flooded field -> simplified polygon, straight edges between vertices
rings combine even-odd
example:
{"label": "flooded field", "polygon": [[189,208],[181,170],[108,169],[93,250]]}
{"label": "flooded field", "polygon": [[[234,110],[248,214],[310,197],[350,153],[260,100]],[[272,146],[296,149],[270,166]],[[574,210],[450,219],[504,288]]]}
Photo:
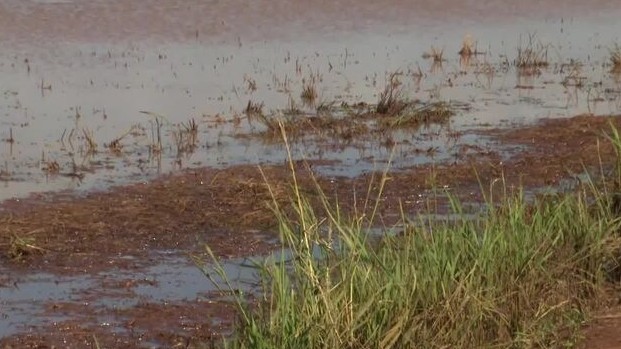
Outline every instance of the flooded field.
{"label": "flooded field", "polygon": [[[506,170],[507,178],[541,189],[582,175],[582,164],[597,166],[593,136],[608,124],[597,117],[621,115],[621,25],[615,1],[565,2],[546,6],[532,0],[509,6],[501,1],[374,2],[204,1],[7,1],[0,4],[0,198],[1,247],[9,252],[0,261],[0,335],[2,347],[13,348],[54,343],[71,347],[95,347],[99,341],[109,347],[169,347],[208,342],[229,329],[234,320],[228,304],[186,255],[204,241],[215,245],[216,255],[226,258],[231,273],[256,283],[244,258],[268,254],[274,247],[274,225],[263,202],[271,198],[256,165],[263,165],[280,193],[288,155],[279,134],[278,120],[288,132],[295,160],[308,160],[320,183],[347,202],[359,200],[350,191],[364,192],[374,173],[389,166],[394,180],[412,187],[388,186],[386,221],[399,214],[400,198],[409,212],[421,210],[432,193],[427,175],[433,172],[438,183],[466,200],[477,201],[478,182],[472,175],[472,163],[481,165],[481,176],[491,178]],[[611,156],[613,149],[604,147],[601,156]],[[161,324],[155,322],[159,313],[166,314]],[[214,312],[207,320],[199,315]],[[182,321],[174,316],[186,312]]]}
{"label": "flooded field", "polygon": [[[545,117],[565,117],[584,113],[613,114],[619,111],[620,76],[611,72],[610,51],[614,49],[620,27],[614,16],[558,17],[518,24],[458,23],[435,23],[398,28],[393,32],[380,26],[376,33],[345,32],[337,36],[303,35],[298,39],[253,41],[242,38],[220,42],[200,36],[176,42],[175,38],[103,39],[94,42],[71,38],[51,42],[33,35],[35,44],[26,43],[27,34],[4,37],[0,57],[0,73],[2,77],[1,131],[1,198],[22,197],[33,192],[70,189],[89,190],[151,179],[155,176],[185,168],[256,163],[281,163],[285,157],[283,148],[259,137],[251,137],[265,126],[248,118],[247,107],[252,104],[265,114],[296,112],[299,118],[320,117],[322,112],[350,115],[341,106],[374,105],[393,74],[397,72],[403,98],[423,103],[446,102],[456,113],[451,120],[418,132],[377,132],[361,140],[315,136],[297,144],[296,156],[324,161],[321,170],[323,174],[353,176],[384,166],[395,148],[395,168],[454,158],[462,145],[490,147],[489,139],[469,135],[467,130],[532,122]],[[545,54],[546,66],[522,70],[515,65],[519,51],[530,48]],[[458,53],[466,35],[478,54],[462,58]],[[303,88],[310,83],[316,95],[311,102],[302,99]],[[423,57],[433,49],[443,53],[441,60]],[[49,12],[66,4],[48,4]],[[188,135],[190,122],[197,132]]]}

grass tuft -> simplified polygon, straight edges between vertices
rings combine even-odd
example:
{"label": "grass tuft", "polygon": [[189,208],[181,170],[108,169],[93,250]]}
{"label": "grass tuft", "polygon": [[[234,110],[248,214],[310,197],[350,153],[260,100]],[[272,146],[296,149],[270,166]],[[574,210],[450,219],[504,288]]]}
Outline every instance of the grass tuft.
{"label": "grass tuft", "polygon": [[432,46],[430,50],[430,52],[425,52],[422,57],[425,59],[433,59],[434,64],[435,63],[440,63],[444,61],[443,56],[443,49],[438,49],[433,46]]}
{"label": "grass tuft", "polygon": [[376,113],[383,115],[394,115],[400,112],[407,104],[403,101],[401,86],[398,76],[401,74],[397,72],[390,74],[388,81],[384,89],[380,94],[376,107]]}
{"label": "grass tuft", "polygon": [[469,57],[475,55],[476,53],[475,43],[471,35],[466,35],[463,40],[462,44],[462,48],[458,51],[459,55],[463,57]]}
{"label": "grass tuft", "polygon": [[312,77],[309,80],[303,79],[303,89],[301,95],[302,100],[306,103],[310,105],[311,105],[315,102],[318,97],[318,94],[316,86],[314,77]]}
{"label": "grass tuft", "polygon": [[44,249],[36,245],[36,241],[34,237],[25,235],[21,236],[16,234],[11,234],[10,237],[7,253],[7,257],[13,261],[21,261],[25,259],[34,254],[39,254],[44,252]]}
{"label": "grass tuft", "polygon": [[192,118],[185,123],[182,123],[178,125],[176,130],[173,130],[172,134],[173,140],[176,146],[178,156],[185,154],[189,154],[193,153],[198,146],[198,125],[194,118]]}
{"label": "grass tuft", "polygon": [[615,72],[621,72],[621,47],[619,44],[615,44],[614,48],[610,49],[610,60],[612,67],[612,71]]}
{"label": "grass tuft", "polygon": [[417,128],[423,125],[438,124],[443,124],[447,123],[454,113],[446,102],[436,102],[423,105],[424,106],[416,106],[411,103],[407,105],[396,115],[383,117],[378,119],[379,129],[383,130],[399,128]]}
{"label": "grass tuft", "polygon": [[95,140],[94,139],[93,133],[92,131],[85,128],[83,129],[82,129],[85,142],[86,146],[86,153],[89,154],[93,154],[97,153],[97,144]]}
{"label": "grass tuft", "polygon": [[58,174],[60,171],[60,165],[57,161],[53,160],[55,161],[48,161],[43,163],[43,165],[44,165],[42,169],[45,173],[53,175]]}
{"label": "grass tuft", "polygon": [[263,113],[264,102],[254,102],[251,100],[249,100],[247,105],[245,109],[244,108],[244,113],[249,117],[250,117],[261,114]]}
{"label": "grass tuft", "polygon": [[[232,348],[507,348],[560,347],[576,341],[576,333],[591,309],[597,307],[604,298],[604,291],[619,264],[621,253],[621,221],[615,211],[610,189],[591,182],[573,192],[527,200],[523,192],[506,190],[502,198],[487,198],[487,210],[474,219],[464,214],[459,201],[451,200],[455,218],[447,221],[403,217],[401,234],[377,233],[372,230],[383,186],[389,180],[386,172],[374,186],[379,190],[377,203],[368,215],[349,216],[317,188],[322,204],[313,206],[298,185],[294,165],[291,161],[292,181],[289,203],[274,199],[271,206],[278,222],[283,251],[280,259],[266,261],[260,268],[263,291],[254,305],[239,295],[234,298],[239,308],[240,324],[225,346]],[[615,130],[611,136],[621,155],[621,140]],[[226,277],[223,269],[216,266],[215,271]]]}
{"label": "grass tuft", "polygon": [[515,65],[522,70],[542,68],[549,66],[548,57],[548,45],[544,45],[539,41],[538,41],[535,34],[529,34],[527,42],[522,47],[522,42],[521,38],[517,50],[517,57],[515,61]]}

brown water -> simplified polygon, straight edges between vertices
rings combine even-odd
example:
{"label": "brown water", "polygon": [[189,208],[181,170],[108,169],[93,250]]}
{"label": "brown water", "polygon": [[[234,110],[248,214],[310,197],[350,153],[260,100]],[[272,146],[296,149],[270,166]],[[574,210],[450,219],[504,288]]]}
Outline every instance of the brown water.
{"label": "brown water", "polygon": [[[13,270],[0,266],[0,270],[4,276],[0,285],[0,339],[13,334],[23,332],[37,333],[41,334],[63,326],[64,321],[76,321],[96,327],[104,327],[109,333],[125,333],[132,330],[127,328],[127,319],[119,312],[148,304],[196,303],[200,305],[219,298],[216,294],[219,290],[203,273],[198,267],[175,252],[165,251],[157,251],[152,254],[150,267],[119,270],[115,268],[91,275],[63,276],[41,272],[20,273],[16,274]],[[255,261],[248,259],[236,259],[223,262],[221,266],[229,276],[232,287],[245,292],[256,290],[258,286],[258,279]],[[169,324],[162,323],[150,331],[165,331]],[[82,309],[78,311],[64,308],[68,303]],[[221,284],[225,283],[216,275],[212,275],[213,281]],[[213,321],[223,320],[216,314],[209,314]],[[140,263],[129,257],[119,257],[130,262]],[[211,272],[211,266],[205,264],[205,270]],[[277,255],[264,258],[281,258]]]}
{"label": "brown water", "polygon": [[[618,42],[621,26],[617,1],[473,1],[389,1],[185,0],[156,1],[102,0],[4,0],[0,5],[0,140],[15,139],[0,142],[0,201],[43,191],[106,189],[113,185],[148,180],[160,174],[198,166],[224,167],[231,164],[281,162],[287,157],[283,147],[240,136],[261,130],[260,126],[247,123],[242,112],[249,100],[265,103],[265,111],[285,108],[291,99],[301,105],[302,80],[319,73],[319,99],[325,102],[374,103],[392,71],[423,72],[421,79],[406,75],[403,80],[406,97],[426,101],[446,101],[460,106],[449,127],[436,126],[413,133],[400,131],[394,134],[395,151],[376,142],[347,144],[336,140],[295,144],[295,156],[327,160],[316,168],[325,174],[353,176],[385,165],[390,158],[397,169],[414,164],[451,159],[462,144],[497,146],[467,130],[532,122],[544,117],[568,117],[581,113],[614,114],[621,113],[621,79],[607,67],[608,48]],[[4,279],[0,280],[0,337],[29,332],[43,332],[67,320],[95,323],[110,332],[124,331],[125,317],[114,312],[131,308],[139,302],[168,304],[210,299],[211,285],[193,265],[173,253],[154,256],[152,267],[123,270],[111,268],[96,275],[66,276],[19,271],[0,265]],[[533,33],[547,46],[550,66],[534,76],[521,76],[511,63],[517,54],[517,46]],[[199,125],[198,147],[192,152],[178,153],[172,133],[193,117]],[[457,54],[464,36],[470,33],[484,53],[465,65]],[[254,270],[238,260],[224,262],[228,273],[239,282],[255,281]],[[153,141],[154,118],[140,111],[162,114],[163,151],[160,156],[148,150]],[[561,84],[573,73],[567,63],[581,62],[582,87]],[[446,61],[439,66],[421,57],[432,46],[444,49]],[[118,155],[103,146],[129,131]],[[88,153],[83,130],[89,130],[98,147],[96,154]],[[75,303],[81,306],[77,311],[49,310],[49,304]],[[126,289],[128,294],[109,294],[128,280],[141,281]],[[43,171],[51,160],[61,166],[58,175]],[[433,156],[415,150],[437,148]],[[450,135],[452,131],[466,132],[458,140]]]}
{"label": "brown water", "polygon": [[[424,72],[422,79],[404,79],[406,96],[411,99],[448,101],[463,106],[450,125],[452,131],[535,121],[542,117],[564,117],[586,112],[608,114],[620,112],[620,79],[606,68],[608,49],[617,41],[621,28],[613,1],[522,2],[510,5],[500,1],[276,1],[8,1],[0,6],[0,139],[8,140],[12,132],[14,143],[0,142],[0,200],[48,190],[103,189],[116,184],[147,180],[157,175],[189,167],[284,161],[284,149],[240,136],[258,130],[244,121],[242,112],[249,100],[265,103],[265,111],[285,108],[291,99],[299,104],[303,80],[316,73],[321,76],[318,86],[321,102],[374,103],[390,72]],[[396,153],[376,142],[357,144],[309,142],[297,145],[295,154],[327,161],[317,169],[327,174],[353,176],[382,166],[392,157],[396,168],[424,162],[452,159],[458,145],[445,128],[437,127],[413,134],[395,133]],[[524,77],[502,62],[514,60],[518,46],[533,32],[548,48],[549,67],[536,76]],[[200,134],[195,151],[181,154],[176,149],[172,132],[192,117],[198,122]],[[483,54],[465,66],[456,53],[465,34],[472,35]],[[154,119],[141,110],[164,115],[162,155],[152,154],[148,146],[154,142]],[[571,72],[564,65],[574,60],[583,64],[579,74],[585,78],[582,88],[561,85]],[[446,61],[440,66],[420,57],[433,46],[444,49]],[[111,153],[104,146],[127,132],[120,155]],[[482,138],[464,135],[458,143],[494,146]],[[89,130],[99,149],[89,154],[82,130]],[[61,167],[57,175],[42,171],[53,160]],[[437,148],[433,157],[415,150]],[[251,81],[256,83],[256,90],[248,88]]]}
{"label": "brown water", "polygon": [[59,42],[70,40],[115,42],[130,39],[158,39],[175,41],[193,39],[198,31],[199,37],[219,42],[241,37],[246,40],[297,39],[306,36],[314,37],[318,34],[336,36],[343,32],[371,31],[376,32],[379,27],[393,31],[408,31],[413,25],[468,25],[480,22],[503,23],[528,19],[567,18],[618,9],[618,2],[611,0],[580,1],[576,0],[542,2],[531,0],[509,3],[502,0],[467,0],[463,1],[447,0],[429,1],[421,0],[409,1],[399,0],[377,1],[364,0],[314,1],[264,0],[255,1],[233,0],[170,0],[166,1],[158,0],[133,1],[125,0],[7,0],[1,5],[0,20],[0,30],[6,37],[23,39],[29,42],[34,38]]}

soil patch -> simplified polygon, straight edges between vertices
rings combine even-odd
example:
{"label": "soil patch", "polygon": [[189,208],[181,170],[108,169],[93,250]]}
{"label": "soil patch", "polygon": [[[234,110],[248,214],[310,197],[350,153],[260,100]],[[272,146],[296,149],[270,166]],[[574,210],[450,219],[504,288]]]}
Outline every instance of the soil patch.
{"label": "soil patch", "polygon": [[[197,348],[217,342],[224,333],[229,333],[234,321],[235,314],[233,305],[227,302],[204,300],[170,303],[145,303],[126,309],[114,310],[103,308],[94,311],[86,305],[74,303],[54,304],[47,312],[46,316],[70,315],[71,319],[46,326],[29,328],[29,333],[0,340],[4,349],[13,348],[131,348],[151,347],[184,348]],[[102,322],[102,318],[110,320]]]}
{"label": "soil patch", "polygon": [[587,348],[594,349],[614,349],[621,348],[621,334],[618,329],[621,328],[621,308],[617,307],[603,311],[585,326],[584,333],[584,341],[581,347],[585,349]]}
{"label": "soil patch", "polygon": [[[222,257],[257,255],[274,247],[264,235],[273,230],[274,221],[269,206],[271,189],[280,205],[288,202],[290,171],[287,165],[262,167],[269,187],[256,166],[238,166],[221,170],[209,169],[191,170],[182,175],[170,176],[145,184],[131,185],[77,199],[66,198],[44,200],[34,197],[25,200],[5,202],[1,216],[0,244],[8,257],[29,268],[53,268],[57,271],[92,270],[108,263],[110,256],[144,255],[145,251],[168,249],[192,249],[199,242],[206,242]],[[502,178],[511,186],[523,185],[529,188],[558,185],[560,181],[594,169],[599,173],[600,164],[608,167],[615,158],[614,148],[605,135],[611,124],[621,128],[621,118],[583,115],[568,119],[544,120],[536,125],[508,130],[490,130],[483,132],[499,141],[499,151],[471,148],[464,149],[459,159],[452,162],[417,166],[403,171],[390,172],[382,197],[382,210],[388,218],[396,213],[401,202],[412,214],[425,208],[431,192],[450,190],[467,201],[480,201],[480,182],[485,185]],[[379,173],[372,173],[355,178],[317,178],[318,183],[329,197],[336,198],[345,209],[360,209],[377,197]],[[295,162],[300,185],[311,193],[315,190],[311,163]],[[516,145],[523,147],[504,162],[501,156],[502,148],[520,149]]]}

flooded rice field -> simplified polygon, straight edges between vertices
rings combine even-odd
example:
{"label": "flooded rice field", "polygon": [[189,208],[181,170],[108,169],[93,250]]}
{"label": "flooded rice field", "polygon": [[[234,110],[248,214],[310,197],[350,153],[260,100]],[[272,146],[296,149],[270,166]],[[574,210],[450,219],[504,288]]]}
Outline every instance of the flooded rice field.
{"label": "flooded rice field", "polygon": [[[390,167],[396,183],[410,183],[412,189],[389,185],[387,190],[414,212],[422,207],[430,192],[426,175],[434,172],[436,182],[474,201],[479,184],[472,178],[472,163],[489,165],[480,175],[492,177],[504,170],[512,175],[538,169],[523,181],[537,187],[559,185],[572,167],[578,177],[582,164],[592,162],[595,145],[584,131],[607,123],[589,116],[611,116],[621,114],[621,68],[615,66],[621,28],[615,1],[522,2],[512,6],[500,1],[331,1],[145,1],[99,0],[27,1],[7,0],[0,4],[0,196],[0,232],[6,256],[0,259],[0,341],[4,349],[51,344],[61,347],[184,347],[210,342],[229,329],[234,319],[226,300],[186,255],[207,241],[225,261],[226,269],[248,288],[257,280],[246,257],[267,254],[275,245],[264,203],[270,196],[255,165],[266,166],[269,179],[284,182],[288,154],[279,134],[279,120],[289,136],[294,160],[308,160],[321,185],[344,198],[351,198],[352,188],[363,193],[374,172]],[[400,205],[387,199],[387,218]]]}
{"label": "flooded rice field", "polygon": [[[559,17],[524,24],[525,19],[507,24],[469,23],[465,24],[437,23],[429,27],[413,24],[410,32],[400,27],[393,33],[378,28],[379,34],[351,32],[326,37],[305,35],[298,40],[245,41],[242,37],[220,43],[200,36],[177,42],[171,39],[86,42],[82,40],[42,40],[30,45],[21,38],[3,38],[0,56],[0,72],[2,79],[0,114],[2,199],[21,197],[33,192],[70,189],[89,190],[143,180],[188,167],[221,166],[252,163],[281,163],[286,156],[281,146],[256,135],[266,126],[248,117],[248,106],[259,108],[262,114],[299,113],[298,118],[313,118],[323,113],[344,114],[342,105],[376,104],[392,73],[398,73],[402,98],[423,103],[446,102],[456,113],[450,121],[430,126],[419,132],[403,131],[377,132],[360,140],[343,137],[313,137],[297,144],[296,155],[324,161],[319,168],[324,174],[354,176],[384,165],[393,155],[395,168],[454,158],[461,145],[491,146],[484,137],[472,137],[466,130],[531,122],[546,117],[566,117],[583,113],[612,114],[619,111],[620,76],[611,72],[609,50],[614,49],[620,27],[615,16],[593,16],[589,18]],[[544,54],[547,65],[530,69],[517,68],[518,49],[530,49]],[[458,54],[466,35],[478,54],[463,58]],[[316,93],[312,101],[304,100],[301,92],[310,85]],[[443,53],[441,59],[424,58],[432,49]]]}

